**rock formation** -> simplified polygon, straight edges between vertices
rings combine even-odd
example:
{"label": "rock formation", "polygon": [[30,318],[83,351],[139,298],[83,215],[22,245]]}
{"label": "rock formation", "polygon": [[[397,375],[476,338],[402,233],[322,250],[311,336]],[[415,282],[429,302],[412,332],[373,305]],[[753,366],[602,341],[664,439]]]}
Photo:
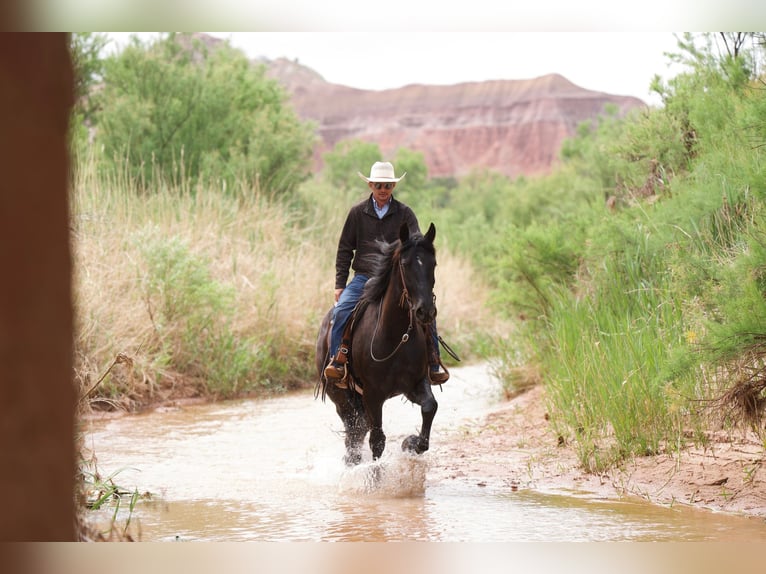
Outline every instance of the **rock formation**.
{"label": "rock formation", "polygon": [[362,90],[326,82],[318,73],[296,62],[282,58],[265,62],[268,75],[285,86],[300,117],[316,122],[320,140],[315,153],[316,167],[321,168],[321,155],[343,139],[355,139],[377,143],[385,158],[393,158],[399,146],[423,153],[431,177],[460,177],[475,169],[488,169],[513,177],[546,173],[556,164],[562,141],[574,134],[579,123],[597,117],[608,103],[614,104],[622,114],[646,104],[637,98],[590,91],[577,86],[558,74],[551,74],[534,79],[473,82],[447,86],[409,85],[396,89],[378,91]]}

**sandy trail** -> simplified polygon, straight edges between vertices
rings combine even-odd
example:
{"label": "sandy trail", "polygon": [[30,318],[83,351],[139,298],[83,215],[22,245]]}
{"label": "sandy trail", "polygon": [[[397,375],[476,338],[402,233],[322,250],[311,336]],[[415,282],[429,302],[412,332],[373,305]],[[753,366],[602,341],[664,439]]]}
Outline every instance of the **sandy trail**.
{"label": "sandy trail", "polygon": [[559,445],[557,436],[548,422],[545,411],[544,388],[538,386],[517,397],[494,407],[486,416],[480,417],[456,430],[449,440],[439,444],[437,448],[440,464],[431,469],[429,480],[440,481],[459,480],[479,485],[558,492],[577,492],[607,498],[639,497],[658,504],[669,505],[681,504],[761,518],[766,517],[766,471],[763,467],[764,448],[755,434],[716,436],[707,449],[691,449],[678,456],[672,453],[632,459],[619,468],[599,475],[585,473],[579,465],[576,454],[571,447]]}

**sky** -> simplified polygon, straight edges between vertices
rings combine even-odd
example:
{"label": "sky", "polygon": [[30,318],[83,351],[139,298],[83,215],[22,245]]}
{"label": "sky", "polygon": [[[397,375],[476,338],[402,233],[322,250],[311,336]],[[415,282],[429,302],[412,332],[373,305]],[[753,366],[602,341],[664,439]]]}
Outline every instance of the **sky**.
{"label": "sky", "polygon": [[[416,32],[393,31],[378,35],[382,38],[373,42],[371,32],[207,32],[212,35],[229,41],[251,58],[289,58],[311,68],[329,82],[370,90],[398,88],[408,84],[447,85],[473,81],[529,79],[557,72],[582,88],[617,95],[635,96],[650,104],[659,104],[657,96],[650,93],[649,86],[655,74],[667,80],[679,71],[678,66],[670,66],[665,53],[677,51],[677,41],[673,32]],[[115,40],[115,47],[123,45],[131,33],[109,33]]]}

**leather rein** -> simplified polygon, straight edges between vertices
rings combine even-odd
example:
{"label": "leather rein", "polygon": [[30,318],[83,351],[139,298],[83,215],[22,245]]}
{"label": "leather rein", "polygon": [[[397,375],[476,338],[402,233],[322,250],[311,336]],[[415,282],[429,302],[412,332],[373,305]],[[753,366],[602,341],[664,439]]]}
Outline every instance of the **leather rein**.
{"label": "leather rein", "polygon": [[400,256],[398,260],[399,273],[402,286],[402,294],[398,305],[403,308],[408,307],[409,323],[407,330],[403,334],[400,341],[391,353],[384,358],[377,358],[374,353],[373,349],[374,341],[377,335],[380,322],[383,299],[379,302],[376,324],[373,334],[370,340],[370,354],[374,362],[383,362],[387,361],[393,357],[401,347],[404,344],[409,340],[411,332],[413,328],[413,318],[414,314],[413,307],[404,278],[404,271]]}

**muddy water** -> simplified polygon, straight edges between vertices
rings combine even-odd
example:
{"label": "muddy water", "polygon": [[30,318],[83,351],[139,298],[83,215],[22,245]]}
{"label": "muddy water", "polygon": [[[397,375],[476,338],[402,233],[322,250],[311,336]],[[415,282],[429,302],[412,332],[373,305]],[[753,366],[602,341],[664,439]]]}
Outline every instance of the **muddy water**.
{"label": "muddy water", "polygon": [[[85,429],[85,445],[93,450],[101,475],[116,473],[114,481],[124,488],[152,493],[152,500],[139,502],[130,518],[143,541],[199,540],[204,541],[562,541],[633,540],[637,541],[766,540],[766,525],[761,521],[688,509],[664,508],[644,503],[608,502],[580,496],[486,488],[460,483],[428,483],[429,466],[440,464],[437,444],[468,420],[479,416],[499,398],[499,386],[484,365],[452,370],[452,379],[437,396],[439,408],[432,436],[432,451],[420,457],[403,454],[399,447],[403,438],[420,428],[420,408],[394,398],[384,407],[384,429],[389,440],[382,460],[374,463],[367,457],[359,467],[346,470],[341,461],[344,451],[340,423],[330,402],[324,404],[308,392],[267,400],[250,400],[172,409],[143,415],[88,422]],[[129,516],[124,507],[118,514],[118,524]],[[107,509],[102,516],[106,522],[114,510]]]}

